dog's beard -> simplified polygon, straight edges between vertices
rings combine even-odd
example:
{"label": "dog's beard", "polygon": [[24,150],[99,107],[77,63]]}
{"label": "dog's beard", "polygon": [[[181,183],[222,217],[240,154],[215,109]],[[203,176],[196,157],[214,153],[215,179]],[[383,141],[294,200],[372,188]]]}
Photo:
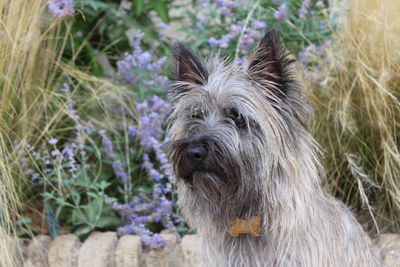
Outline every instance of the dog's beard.
{"label": "dog's beard", "polygon": [[227,185],[223,180],[214,174],[209,172],[202,172],[196,171],[192,173],[192,180],[190,184],[195,191],[204,198],[211,202],[220,201],[224,200],[221,198],[228,198],[231,196],[225,193]]}

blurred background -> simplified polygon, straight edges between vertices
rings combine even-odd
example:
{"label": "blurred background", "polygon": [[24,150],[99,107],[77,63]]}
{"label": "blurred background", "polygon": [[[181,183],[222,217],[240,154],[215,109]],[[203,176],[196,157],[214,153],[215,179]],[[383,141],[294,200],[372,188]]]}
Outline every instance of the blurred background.
{"label": "blurred background", "polygon": [[185,41],[202,56],[216,50],[246,69],[250,52],[268,30],[277,29],[295,61],[296,76],[302,81],[307,98],[314,110],[308,126],[321,146],[321,159],[326,170],[322,181],[326,189],[349,206],[370,235],[400,231],[400,6],[399,0],[200,0],[196,1],[170,0],[14,0],[0,2],[0,245],[0,265],[13,267],[14,255],[9,249],[10,235],[28,239],[41,233],[53,237],[72,232],[83,241],[92,231],[117,231],[119,235],[138,234],[144,247],[161,248],[168,242],[158,234],[164,229],[181,236],[191,232],[176,207],[171,166],[162,147],[165,141],[165,121],[170,109],[168,102],[168,79],[171,68],[171,50],[174,39]]}

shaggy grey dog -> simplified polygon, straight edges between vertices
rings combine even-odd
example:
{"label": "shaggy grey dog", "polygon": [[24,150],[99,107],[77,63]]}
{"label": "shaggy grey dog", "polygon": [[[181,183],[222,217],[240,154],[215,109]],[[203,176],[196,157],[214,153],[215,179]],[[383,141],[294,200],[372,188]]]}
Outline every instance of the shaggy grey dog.
{"label": "shaggy grey dog", "polygon": [[[170,117],[169,142],[167,146],[174,169],[178,194],[178,204],[185,218],[203,239],[206,255],[204,266],[302,266],[306,267],[333,266],[382,266],[380,262],[373,254],[363,234],[362,228],[347,208],[324,191],[320,184],[321,167],[317,157],[317,145],[304,126],[309,108],[301,95],[300,85],[292,79],[290,68],[291,63],[274,30],[265,35],[254,52],[248,71],[227,63],[215,56],[202,63],[191,49],[182,43],[176,43],[174,51],[176,66],[176,75],[172,88],[172,101],[173,111]],[[229,234],[238,218],[247,222],[250,234],[243,232],[236,237]],[[250,222],[253,215],[260,220],[260,231],[255,230]]]}

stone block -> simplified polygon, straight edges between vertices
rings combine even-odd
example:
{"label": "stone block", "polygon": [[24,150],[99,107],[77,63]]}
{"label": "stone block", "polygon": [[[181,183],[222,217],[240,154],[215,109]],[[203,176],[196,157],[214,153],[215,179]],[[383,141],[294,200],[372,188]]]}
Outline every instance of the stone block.
{"label": "stone block", "polygon": [[83,244],[79,250],[78,261],[78,267],[115,267],[115,251],[117,244],[118,239],[115,232],[106,232],[102,233],[98,232],[93,232]]}
{"label": "stone block", "polygon": [[197,267],[204,266],[204,260],[202,252],[201,240],[199,236],[197,235],[187,235],[182,238],[181,245],[182,252],[183,258],[183,266],[188,267]]}
{"label": "stone block", "polygon": [[398,234],[383,234],[374,240],[374,244],[375,248],[374,250],[379,257],[390,267],[400,267],[400,235]]}
{"label": "stone block", "polygon": [[29,244],[27,250],[27,259],[25,263],[25,267],[48,267],[48,251],[51,243],[51,239],[49,236],[43,235],[39,235],[35,237],[34,237],[30,243]]}
{"label": "stone block", "polygon": [[125,235],[119,239],[115,254],[116,267],[139,267],[143,266],[142,257],[142,244],[139,236],[133,235]]}
{"label": "stone block", "polygon": [[55,238],[51,244],[49,249],[48,260],[50,267],[76,267],[77,265],[79,251],[81,243],[76,235],[70,234],[62,235]]}
{"label": "stone block", "polygon": [[177,242],[177,237],[175,234],[165,233],[161,233],[161,236],[170,242],[164,247],[159,249],[155,248],[151,249],[147,255],[146,260],[146,266],[149,267],[183,267],[182,262],[182,256],[179,244]]}

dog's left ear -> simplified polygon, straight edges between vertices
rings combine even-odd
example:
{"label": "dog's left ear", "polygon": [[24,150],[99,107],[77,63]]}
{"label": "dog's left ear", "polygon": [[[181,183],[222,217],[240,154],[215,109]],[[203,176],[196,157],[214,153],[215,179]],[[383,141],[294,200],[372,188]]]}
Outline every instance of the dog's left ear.
{"label": "dog's left ear", "polygon": [[183,42],[175,42],[174,47],[173,54],[175,61],[175,80],[179,82],[185,82],[189,83],[193,85],[203,85],[207,81],[208,75],[206,69],[198,58],[193,50]]}
{"label": "dog's left ear", "polygon": [[275,30],[271,30],[261,39],[251,58],[248,70],[249,75],[258,83],[262,85],[268,90],[269,90],[277,97],[281,98],[287,95],[288,84],[290,81],[290,72],[288,68],[292,61],[287,58],[288,53],[282,45],[278,34]]}

